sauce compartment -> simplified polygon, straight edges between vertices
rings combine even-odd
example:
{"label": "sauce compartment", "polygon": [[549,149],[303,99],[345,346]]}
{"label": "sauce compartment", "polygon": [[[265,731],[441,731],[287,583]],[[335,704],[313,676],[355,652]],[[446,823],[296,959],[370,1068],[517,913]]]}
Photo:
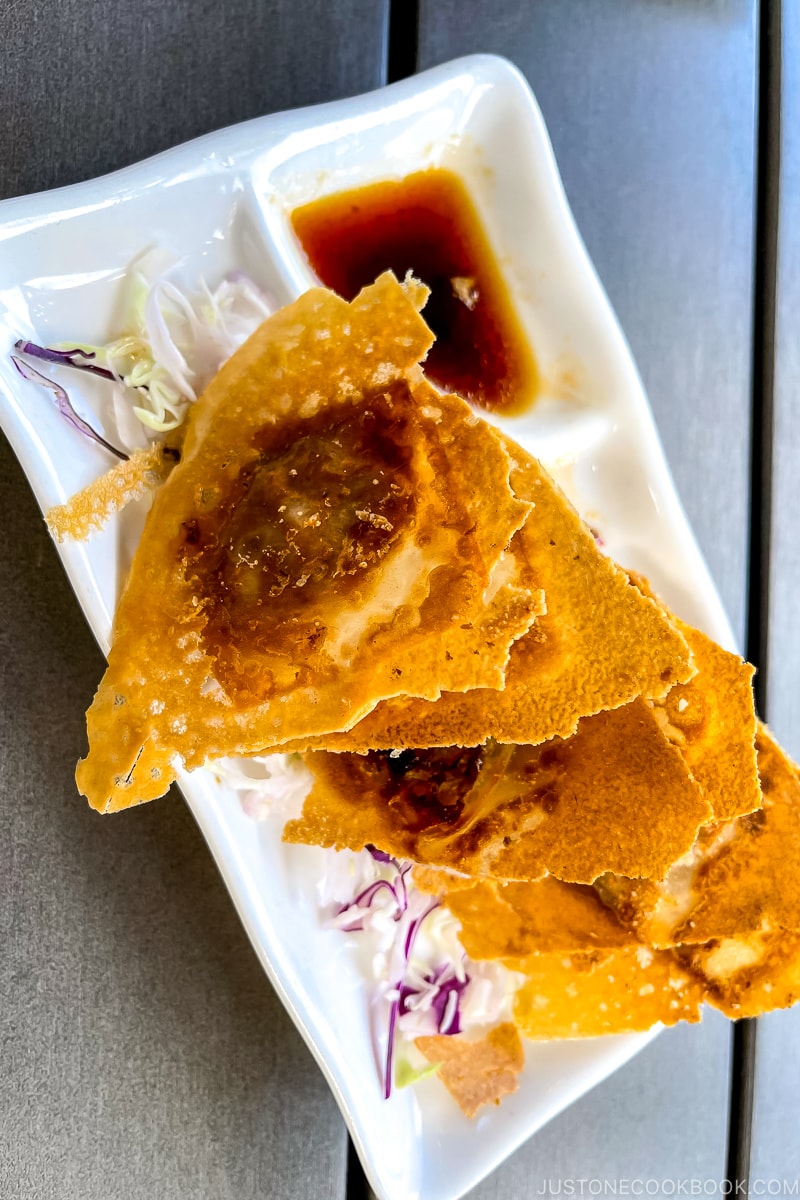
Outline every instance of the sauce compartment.
{"label": "sauce compartment", "polygon": [[[509,388],[521,398],[516,408],[479,404],[483,414],[558,472],[607,438],[619,394],[630,390],[626,367],[608,337],[607,312],[574,227],[564,220],[565,202],[545,131],[525,83],[504,64],[502,87],[488,60],[476,59],[419,95],[400,85],[386,93],[381,109],[360,120],[341,119],[294,131],[264,150],[252,163],[250,200],[260,212],[265,249],[282,281],[277,294],[287,300],[319,283],[292,223],[299,209],[361,190],[397,187],[422,174],[450,175],[474,212],[507,300],[500,307],[510,316],[524,359],[521,386]],[[470,300],[469,272],[457,271],[456,286]],[[445,381],[454,390],[471,392],[462,378]],[[422,313],[436,327],[435,313],[428,306]]]}
{"label": "sauce compartment", "polygon": [[432,290],[423,315],[437,338],[424,364],[427,376],[442,389],[456,392],[482,409],[509,415],[524,412],[537,396],[537,373],[534,358],[478,215],[462,181],[449,170],[433,168],[404,177],[325,196],[293,210],[290,221],[312,268],[321,281],[349,301],[388,268],[401,280],[409,271]]}

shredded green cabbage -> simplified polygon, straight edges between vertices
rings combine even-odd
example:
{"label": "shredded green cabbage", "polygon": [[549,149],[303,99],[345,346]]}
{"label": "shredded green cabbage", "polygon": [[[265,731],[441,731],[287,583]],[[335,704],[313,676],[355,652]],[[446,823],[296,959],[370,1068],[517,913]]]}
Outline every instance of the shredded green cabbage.
{"label": "shredded green cabbage", "polygon": [[148,251],[132,263],[125,279],[121,326],[125,332],[107,344],[69,343],[94,356],[92,362],[111,371],[123,390],[114,403],[122,441],[141,442],[124,418],[126,408],[150,433],[162,435],[180,426],[188,409],[222,365],[277,306],[242,272],[222,281],[213,291],[203,282],[198,293],[190,293],[175,282],[180,264],[160,251]]}

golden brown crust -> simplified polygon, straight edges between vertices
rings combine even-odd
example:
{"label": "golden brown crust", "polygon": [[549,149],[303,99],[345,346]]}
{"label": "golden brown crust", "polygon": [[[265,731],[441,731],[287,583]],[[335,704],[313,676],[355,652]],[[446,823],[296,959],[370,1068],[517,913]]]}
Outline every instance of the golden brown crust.
{"label": "golden brown crust", "polygon": [[[703,789],[717,821],[725,821],[758,809],[762,804],[755,745],[757,724],[752,685],[754,668],[739,656],[723,649],[700,631],[670,615],[686,639],[692,653],[697,672],[687,683],[676,684],[656,706],[665,733],[680,749],[692,774]],[[642,575],[628,573],[636,586],[668,611]]]}
{"label": "golden brown crust", "polygon": [[529,883],[472,882],[460,879],[455,886],[438,871],[439,880],[428,879],[425,886],[441,894],[445,905],[461,923],[460,939],[468,955],[475,960],[502,959],[511,967],[511,959],[524,959],[532,955],[549,953],[570,954],[578,951],[603,950],[638,944],[637,940],[602,903],[592,887],[564,883],[552,877]]}
{"label": "golden brown crust", "polygon": [[757,736],[758,762],[763,793],[763,808],[724,824],[716,824],[703,830],[693,850],[673,867],[663,883],[614,878],[597,881],[600,893],[626,924],[635,929],[643,940],[655,946],[704,943],[721,938],[737,938],[764,930],[783,928],[800,932],[800,774],[762,723]]}
{"label": "golden brown crust", "polygon": [[[87,717],[91,752],[78,768],[78,784],[93,806],[107,812],[164,794],[180,760],[188,769],[218,755],[259,753],[287,739],[346,728],[383,699],[401,692],[436,697],[441,689],[500,683],[511,640],[529,625],[542,601],[510,580],[499,589],[494,612],[486,616],[484,600],[496,583],[495,571],[531,506],[515,497],[509,485],[510,461],[501,437],[456,397],[438,395],[412,369],[432,338],[404,289],[388,274],[350,304],[319,288],[272,316],[227,363],[191,411],[181,462],[156,497],[118,609],[108,670]],[[197,523],[223,511],[230,488],[260,462],[257,446],[275,443],[286,420],[314,422],[321,412],[352,421],[377,398],[407,433],[416,509],[377,566],[364,571],[341,599],[334,588],[306,604],[299,632],[294,618],[274,627],[256,644],[226,642],[224,661],[208,641],[210,592],[192,554]]]}
{"label": "golden brown crust", "polygon": [[703,945],[682,947],[679,952],[680,959],[705,982],[707,1001],[733,1019],[759,1016],[767,1012],[790,1007],[800,999],[800,933],[780,929],[769,932],[757,932],[734,938],[719,938]]}
{"label": "golden brown crust", "polygon": [[[400,858],[473,876],[507,880],[536,880],[548,873],[570,882],[590,884],[615,861],[618,873],[659,878],[693,844],[699,827],[709,819],[709,807],[678,751],[662,735],[651,709],[640,700],[622,708],[586,719],[572,738],[555,740],[539,747],[486,745],[456,820],[450,812],[435,816],[421,827],[413,801],[399,801],[387,802],[387,787],[392,787],[392,759],[316,752],[305,759],[316,780],[300,819],[288,823],[284,833],[286,840],[357,849],[369,842]],[[415,757],[423,774],[430,764],[439,772],[438,752],[419,751]]]}
{"label": "golden brown crust", "polygon": [[579,718],[626,704],[636,696],[663,697],[674,683],[688,680],[694,672],[686,641],[662,609],[630,582],[626,574],[598,550],[591,533],[539,463],[506,439],[506,447],[516,464],[511,483],[518,495],[536,506],[520,534],[531,572],[546,595],[547,612],[512,649],[505,687],[501,695],[480,688],[463,695],[444,694],[435,703],[401,697],[379,704],[366,718],[343,734],[290,744],[287,749],[325,748],[337,751],[480,744],[489,738],[508,743],[535,744],[575,732]]}
{"label": "golden brown crust", "polygon": [[444,880],[443,902],[461,922],[460,939],[470,957],[476,960],[499,960],[522,980],[514,998],[514,1019],[523,1035],[535,1039],[587,1037],[646,1030],[657,1022],[670,1025],[682,1020],[697,1021],[705,989],[699,977],[669,951],[655,951],[645,946],[601,902],[595,890],[547,878],[538,882],[509,884],[481,883],[470,889],[450,889]]}
{"label": "golden brown crust", "polygon": [[656,707],[665,719],[665,733],[678,746],[688,766],[710,803],[715,820],[725,821],[760,808],[761,799],[755,747],[756,721],[752,687],[753,667],[738,656],[724,650],[698,630],[677,622],[693,653],[697,673],[688,683],[676,685]]}

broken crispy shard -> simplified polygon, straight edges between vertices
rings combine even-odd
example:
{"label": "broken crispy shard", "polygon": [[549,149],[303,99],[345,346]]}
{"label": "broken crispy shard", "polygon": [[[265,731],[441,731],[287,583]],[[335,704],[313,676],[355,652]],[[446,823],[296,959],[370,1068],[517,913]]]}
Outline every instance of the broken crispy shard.
{"label": "broken crispy shard", "polygon": [[[558,953],[562,954],[601,949],[605,950],[638,944],[635,935],[625,928],[602,902],[594,889],[588,886],[564,883],[552,877],[529,883],[457,880],[440,872],[429,872],[423,888],[442,896],[442,902],[461,923],[460,940],[470,958],[477,960],[503,959],[512,967],[511,959],[523,960],[534,954]],[[418,873],[415,869],[414,878],[419,887]]]}
{"label": "broken crispy shard", "polygon": [[585,719],[573,737],[536,746],[508,746],[489,742],[484,747],[372,752],[366,755],[314,752],[305,757],[315,781],[300,819],[286,824],[285,839],[355,849],[368,843],[404,859],[473,876],[509,880],[537,880],[547,873],[571,882],[590,884],[615,861],[617,873],[658,878],[694,843],[699,827],[709,819],[710,809],[678,750],[664,738],[651,708],[642,701]]}
{"label": "broken crispy shard", "polygon": [[756,720],[752,689],[753,668],[739,657],[724,650],[699,631],[678,622],[694,656],[697,673],[688,683],[676,685],[656,707],[657,715],[662,714],[664,732],[680,749],[692,774],[702,788],[717,821],[725,821],[758,809],[761,801],[755,746]]}
{"label": "broken crispy shard", "polygon": [[513,1023],[507,1022],[494,1027],[483,1039],[474,1040],[464,1035],[446,1036],[437,1035],[417,1038],[414,1043],[429,1062],[442,1064],[437,1074],[468,1117],[474,1117],[482,1106],[490,1103],[498,1104],[504,1096],[517,1090],[519,1073],[524,1065],[524,1054],[518,1031]]}
{"label": "broken crispy shard", "polygon": [[53,506],[46,514],[47,525],[56,540],[86,540],[104,525],[111,515],[158,487],[174,467],[178,454],[159,442],[151,444],[147,449],[138,450],[61,505]]}
{"label": "broken crispy shard", "polygon": [[90,751],[78,770],[78,784],[93,806],[107,812],[162,795],[182,763],[188,769],[220,755],[258,753],[291,739],[348,728],[382,699],[402,693],[435,699],[443,689],[501,685],[511,641],[529,626],[541,604],[541,594],[529,594],[509,543],[531,508],[509,488],[510,460],[502,438],[456,397],[441,395],[424,382],[416,365],[433,340],[418,311],[426,290],[386,274],[350,304],[319,288],[269,318],[226,364],[191,411],[180,463],[157,494],[117,612],[108,669],[87,717]]}
{"label": "broken crispy shard", "polygon": [[415,883],[441,895],[443,902],[461,922],[459,938],[471,960],[499,960],[522,980],[514,996],[513,1018],[523,1035],[535,1039],[587,1037],[647,1030],[657,1023],[697,1022],[705,991],[702,979],[669,951],[655,951],[639,942],[602,903],[593,888],[563,883],[552,878],[530,883],[467,883],[443,872],[415,871]]}
{"label": "broken crispy shard", "polygon": [[657,947],[702,943],[780,929],[800,931],[800,778],[797,767],[786,756],[764,725],[759,726],[756,742],[764,807],[728,822],[713,824],[703,830],[691,851],[676,863],[662,882],[603,877],[597,884],[601,896],[644,941]]}
{"label": "broken crispy shard", "polygon": [[401,697],[379,704],[368,717],[344,733],[319,739],[296,742],[286,749],[323,748],[364,752],[371,749],[476,746],[491,738],[505,743],[538,744],[556,736],[567,737],[575,731],[579,718],[623,705],[639,695],[662,698],[675,683],[688,681],[694,672],[687,643],[668,616],[651,598],[644,596],[623,571],[598,550],[591,533],[541,466],[508,439],[505,445],[516,463],[511,482],[518,496],[536,505],[520,535],[531,571],[546,595],[547,613],[513,646],[502,694],[480,688],[457,696],[446,691],[437,702]]}
{"label": "broken crispy shard", "polygon": [[672,1025],[680,1021],[698,1022],[704,997],[704,985],[669,952],[653,950],[643,945],[631,945],[608,950],[591,950],[569,954],[549,953],[534,955],[525,960],[512,959],[508,965],[525,976],[525,981],[514,997],[513,1019],[524,1036],[536,1039],[591,1037],[610,1034],[645,1031],[657,1023]]}
{"label": "broken crispy shard", "polygon": [[[656,715],[662,721],[664,733],[679,747],[694,777],[703,789],[717,821],[723,821],[759,809],[761,801],[755,746],[757,724],[752,686],[754,668],[736,655],[725,650],[701,632],[670,614],[689,644],[697,671],[690,681],[674,686],[657,705]],[[643,576],[631,575],[632,579],[644,593],[658,600]]]}

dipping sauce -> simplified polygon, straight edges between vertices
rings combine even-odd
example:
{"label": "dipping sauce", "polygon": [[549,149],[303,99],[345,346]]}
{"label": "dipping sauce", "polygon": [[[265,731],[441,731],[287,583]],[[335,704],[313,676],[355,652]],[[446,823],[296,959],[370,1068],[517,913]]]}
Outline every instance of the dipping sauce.
{"label": "dipping sauce", "polygon": [[293,211],[291,221],[311,266],[323,284],[349,301],[388,268],[401,280],[409,270],[432,290],[423,314],[437,339],[424,365],[427,376],[443,390],[454,391],[485,410],[507,414],[519,413],[529,406],[537,392],[537,367],[471,199],[459,178],[448,170],[432,169],[406,177],[328,196]]}

